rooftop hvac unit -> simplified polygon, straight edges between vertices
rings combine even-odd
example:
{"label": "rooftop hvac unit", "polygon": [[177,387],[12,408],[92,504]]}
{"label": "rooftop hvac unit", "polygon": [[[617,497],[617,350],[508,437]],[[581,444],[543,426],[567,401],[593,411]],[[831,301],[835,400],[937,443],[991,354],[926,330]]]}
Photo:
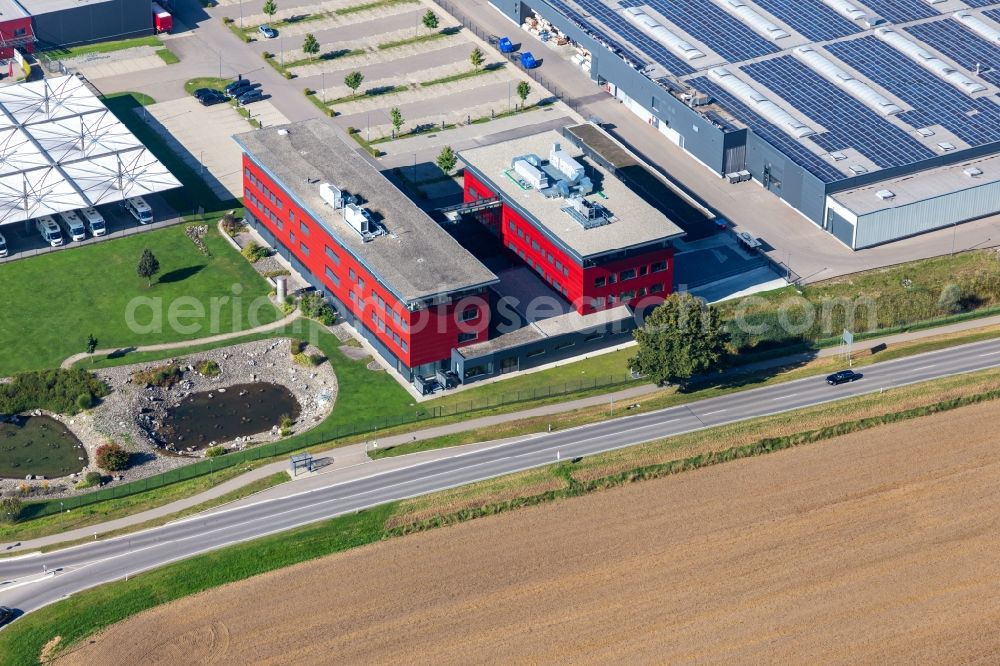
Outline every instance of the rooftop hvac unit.
{"label": "rooftop hvac unit", "polygon": [[567,199],[568,205],[561,209],[575,220],[585,229],[589,229],[609,224],[611,220],[607,210],[601,206],[593,203],[581,197],[578,196]]}
{"label": "rooftop hvac unit", "polygon": [[963,173],[970,178],[974,178],[982,175],[983,171],[977,167],[971,166],[964,169]]}
{"label": "rooftop hvac unit", "polygon": [[359,233],[366,242],[372,240],[375,236],[380,235],[381,230],[377,226],[372,220],[368,211],[354,204],[349,204],[344,205],[344,219],[350,225]]}
{"label": "rooftop hvac unit", "polygon": [[896,197],[895,193],[890,190],[886,189],[881,189],[883,190],[879,190],[875,193],[878,198],[882,200],[890,200]]}
{"label": "rooftop hvac unit", "polygon": [[537,190],[545,189],[548,185],[548,179],[547,175],[524,159],[519,159],[514,162],[514,170],[524,182]]}
{"label": "rooftop hvac unit", "polygon": [[549,156],[549,163],[554,167],[568,179],[570,184],[574,184],[585,175],[584,167],[567,153],[562,150],[559,143],[554,143]]}
{"label": "rooftop hvac unit", "polygon": [[333,208],[336,209],[343,207],[343,191],[329,183],[321,183],[319,186],[320,197],[329,205]]}

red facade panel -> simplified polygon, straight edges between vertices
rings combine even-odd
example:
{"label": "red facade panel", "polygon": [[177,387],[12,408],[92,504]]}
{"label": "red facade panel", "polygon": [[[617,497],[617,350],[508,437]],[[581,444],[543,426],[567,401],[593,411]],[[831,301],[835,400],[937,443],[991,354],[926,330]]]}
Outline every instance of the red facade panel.
{"label": "red facade panel", "polygon": [[[9,59],[14,57],[14,46],[26,53],[32,53],[34,49],[33,29],[31,16],[21,18],[13,18],[0,21],[0,58]],[[6,70],[2,73],[6,76]]]}
{"label": "red facade panel", "polygon": [[[488,300],[482,295],[422,310],[411,311],[384,286],[326,231],[324,227],[298,206],[290,196],[246,155],[244,155],[244,204],[284,247],[333,293],[379,341],[410,368],[449,359],[452,348],[485,340],[488,323]],[[462,313],[474,307],[478,314],[474,318]]]}
{"label": "red facade panel", "polygon": [[[551,242],[532,221],[519,214],[516,210],[504,204],[502,209],[501,237],[505,246],[516,253],[551,286],[566,297],[581,314],[642,300],[645,305],[655,304],[670,293],[673,280],[673,248],[663,248],[627,258],[584,268],[577,260]],[[464,195],[466,203],[479,199],[493,198],[497,194],[466,169],[464,176]]]}

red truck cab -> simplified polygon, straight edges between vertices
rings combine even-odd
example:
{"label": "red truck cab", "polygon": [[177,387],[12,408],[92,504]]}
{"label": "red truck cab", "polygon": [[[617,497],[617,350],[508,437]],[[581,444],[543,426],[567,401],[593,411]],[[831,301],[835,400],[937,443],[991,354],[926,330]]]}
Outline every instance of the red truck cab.
{"label": "red truck cab", "polygon": [[167,33],[171,31],[173,26],[173,22],[172,15],[156,2],[152,2],[152,11],[154,31],[157,33]]}

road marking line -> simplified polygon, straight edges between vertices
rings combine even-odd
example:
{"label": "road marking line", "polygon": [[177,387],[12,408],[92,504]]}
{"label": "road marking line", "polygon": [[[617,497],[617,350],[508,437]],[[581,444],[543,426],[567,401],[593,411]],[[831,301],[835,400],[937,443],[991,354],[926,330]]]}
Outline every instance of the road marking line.
{"label": "road marking line", "polygon": [[1000,350],[989,352],[987,353],[979,354],[979,357],[985,357],[992,356],[1000,354]]}
{"label": "road marking line", "polygon": [[790,394],[778,397],[772,399],[772,401],[776,401],[783,400],[794,397],[799,394]]}
{"label": "road marking line", "polygon": [[720,409],[702,414],[702,416],[708,416],[714,414],[715,414],[726,411],[726,409]]}

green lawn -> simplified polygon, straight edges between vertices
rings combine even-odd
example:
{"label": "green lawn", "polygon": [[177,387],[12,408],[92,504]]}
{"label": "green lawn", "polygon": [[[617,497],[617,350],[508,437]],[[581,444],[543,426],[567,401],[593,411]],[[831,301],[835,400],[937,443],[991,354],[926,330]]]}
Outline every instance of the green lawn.
{"label": "green lawn", "polygon": [[[253,269],[251,265],[226,243],[210,223],[210,233],[205,239],[212,256],[202,255],[187,236],[183,225],[85,246],[65,249],[0,266],[0,280],[9,303],[0,332],[0,377],[27,370],[56,367],[68,356],[83,351],[88,334],[96,336],[100,348],[146,345],[190,339],[247,328],[247,316],[253,300],[263,298],[265,305],[256,307],[258,324],[270,323],[280,318],[279,310],[265,300],[270,287]],[[212,327],[207,317],[196,326],[181,330],[170,325],[169,307],[180,308],[176,300],[182,297],[209,312],[214,298],[233,298],[233,289],[241,290],[237,307],[231,303],[219,309],[218,327]],[[160,274],[150,289],[136,273],[137,261],[145,248],[149,248],[160,262]],[[129,302],[144,298],[150,305],[135,309],[135,321],[144,328],[128,326]],[[153,324],[153,310],[162,313],[162,326]],[[177,319],[182,326],[193,323],[189,320]]]}
{"label": "green lawn", "polygon": [[380,43],[376,46],[380,50],[386,50],[414,44],[417,44],[436,40],[457,34],[458,29],[452,28],[447,28],[436,32],[421,34],[406,38]]}
{"label": "green lawn", "polygon": [[156,50],[156,54],[163,60],[165,64],[176,64],[180,62],[180,60],[178,56],[167,48],[166,48]]}
{"label": "green lawn", "polygon": [[68,48],[56,48],[45,52],[61,59],[66,59],[96,53],[105,53],[143,46],[156,47],[163,47],[162,41],[157,36],[147,36],[137,38],[103,42]]}

